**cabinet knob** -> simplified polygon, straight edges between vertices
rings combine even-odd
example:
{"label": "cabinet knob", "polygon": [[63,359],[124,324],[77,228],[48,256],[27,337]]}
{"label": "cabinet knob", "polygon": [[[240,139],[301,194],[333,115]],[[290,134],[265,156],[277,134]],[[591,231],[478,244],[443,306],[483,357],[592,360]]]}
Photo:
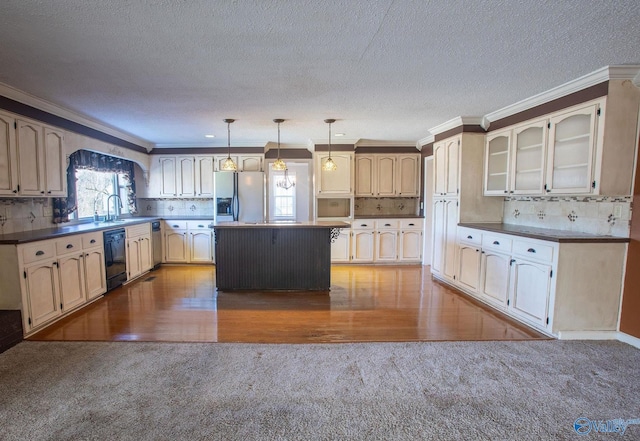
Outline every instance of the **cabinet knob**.
{"label": "cabinet knob", "polygon": [[17,193],[18,192],[15,188],[13,191],[13,193]]}
{"label": "cabinet knob", "polygon": [[43,194],[46,192],[42,191],[39,193]]}
{"label": "cabinet knob", "polygon": [[90,243],[92,244],[96,242],[96,240],[95,239],[91,239]]}
{"label": "cabinet knob", "polygon": [[467,239],[473,239],[473,238],[470,234],[469,236],[468,234]]}
{"label": "cabinet knob", "polygon": [[527,251],[527,252],[532,253],[536,253],[536,250],[532,248],[529,248]]}
{"label": "cabinet knob", "polygon": [[47,191],[48,194],[52,194],[51,193],[50,189],[49,191]]}
{"label": "cabinet knob", "polygon": [[179,228],[179,226],[178,225],[174,225],[171,227],[175,228]]}
{"label": "cabinet knob", "polygon": [[503,193],[508,194],[508,191],[506,190],[503,191],[505,192]]}
{"label": "cabinet knob", "polygon": [[494,240],[493,245],[500,245],[499,241],[495,241]]}
{"label": "cabinet knob", "polygon": [[73,247],[73,245],[71,244],[67,244],[66,247],[66,249],[72,249]]}

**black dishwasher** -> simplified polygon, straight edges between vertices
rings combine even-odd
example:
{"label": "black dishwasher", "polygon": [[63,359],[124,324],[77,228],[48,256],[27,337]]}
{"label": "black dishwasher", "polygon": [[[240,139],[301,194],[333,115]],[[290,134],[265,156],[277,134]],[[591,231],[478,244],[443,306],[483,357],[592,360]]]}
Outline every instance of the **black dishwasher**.
{"label": "black dishwasher", "polygon": [[124,228],[120,229],[104,231],[104,236],[105,258],[107,292],[121,285],[127,280],[126,267],[126,250],[125,243],[126,237]]}

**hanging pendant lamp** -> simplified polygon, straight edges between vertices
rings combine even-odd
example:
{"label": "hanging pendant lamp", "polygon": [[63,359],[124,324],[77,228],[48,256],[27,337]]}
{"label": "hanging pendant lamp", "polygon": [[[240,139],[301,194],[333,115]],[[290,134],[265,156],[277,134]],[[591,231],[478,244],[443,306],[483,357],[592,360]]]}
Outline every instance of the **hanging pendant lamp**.
{"label": "hanging pendant lamp", "polygon": [[276,119],[272,120],[278,125],[278,142],[277,159],[272,165],[272,169],[281,171],[287,169],[286,163],[280,158],[280,124],[285,121],[283,120],[285,119]]}
{"label": "hanging pendant lamp", "polygon": [[224,122],[227,123],[228,133],[228,157],[224,161],[221,167],[221,170],[226,171],[237,171],[237,166],[233,160],[230,156],[230,124],[234,122],[234,119],[224,119]]}
{"label": "hanging pendant lamp", "polygon": [[331,157],[331,124],[335,122],[335,119],[325,119],[324,122],[329,124],[329,151],[327,160],[326,160],[322,166],[322,170],[325,171],[333,171],[337,170],[337,166],[336,164]]}

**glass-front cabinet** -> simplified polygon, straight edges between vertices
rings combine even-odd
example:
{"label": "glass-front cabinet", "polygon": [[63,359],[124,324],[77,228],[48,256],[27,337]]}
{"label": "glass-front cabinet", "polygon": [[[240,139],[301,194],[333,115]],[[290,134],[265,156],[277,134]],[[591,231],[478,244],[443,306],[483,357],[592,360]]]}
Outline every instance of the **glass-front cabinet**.
{"label": "glass-front cabinet", "polygon": [[485,167],[487,171],[485,174],[485,195],[502,195],[510,193],[510,150],[511,130],[500,132],[487,136],[486,141],[486,148]]}
{"label": "glass-front cabinet", "polygon": [[544,190],[544,169],[546,149],[547,129],[547,120],[540,120],[532,123],[528,123],[514,128],[513,132],[514,146],[515,152],[513,160],[513,171],[512,188],[511,192],[515,194],[541,194]]}

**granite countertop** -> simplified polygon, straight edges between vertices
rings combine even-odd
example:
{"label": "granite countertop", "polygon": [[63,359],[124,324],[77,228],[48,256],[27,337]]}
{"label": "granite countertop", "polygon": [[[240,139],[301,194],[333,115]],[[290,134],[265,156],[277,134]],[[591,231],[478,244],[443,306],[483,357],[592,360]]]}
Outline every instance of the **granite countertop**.
{"label": "granite countertop", "polygon": [[67,236],[75,234],[99,231],[109,230],[137,224],[160,220],[160,217],[132,217],[113,222],[101,222],[97,223],[93,222],[69,225],[63,224],[59,226],[50,228],[28,231],[0,235],[0,244],[18,244]]}
{"label": "granite countertop", "polygon": [[411,214],[404,214],[402,215],[358,215],[354,216],[354,219],[397,219],[395,218],[404,219],[422,219],[425,217],[419,215]]}
{"label": "granite countertop", "polygon": [[629,238],[585,233],[533,227],[512,224],[492,223],[459,223],[458,226],[505,234],[507,234],[536,239],[562,243],[596,243],[600,242],[605,243],[629,243]]}
{"label": "granite countertop", "polygon": [[302,228],[350,228],[350,224],[345,222],[337,221],[308,221],[298,222],[284,221],[244,222],[234,221],[236,222],[220,222],[214,223],[214,229],[219,228]]}

